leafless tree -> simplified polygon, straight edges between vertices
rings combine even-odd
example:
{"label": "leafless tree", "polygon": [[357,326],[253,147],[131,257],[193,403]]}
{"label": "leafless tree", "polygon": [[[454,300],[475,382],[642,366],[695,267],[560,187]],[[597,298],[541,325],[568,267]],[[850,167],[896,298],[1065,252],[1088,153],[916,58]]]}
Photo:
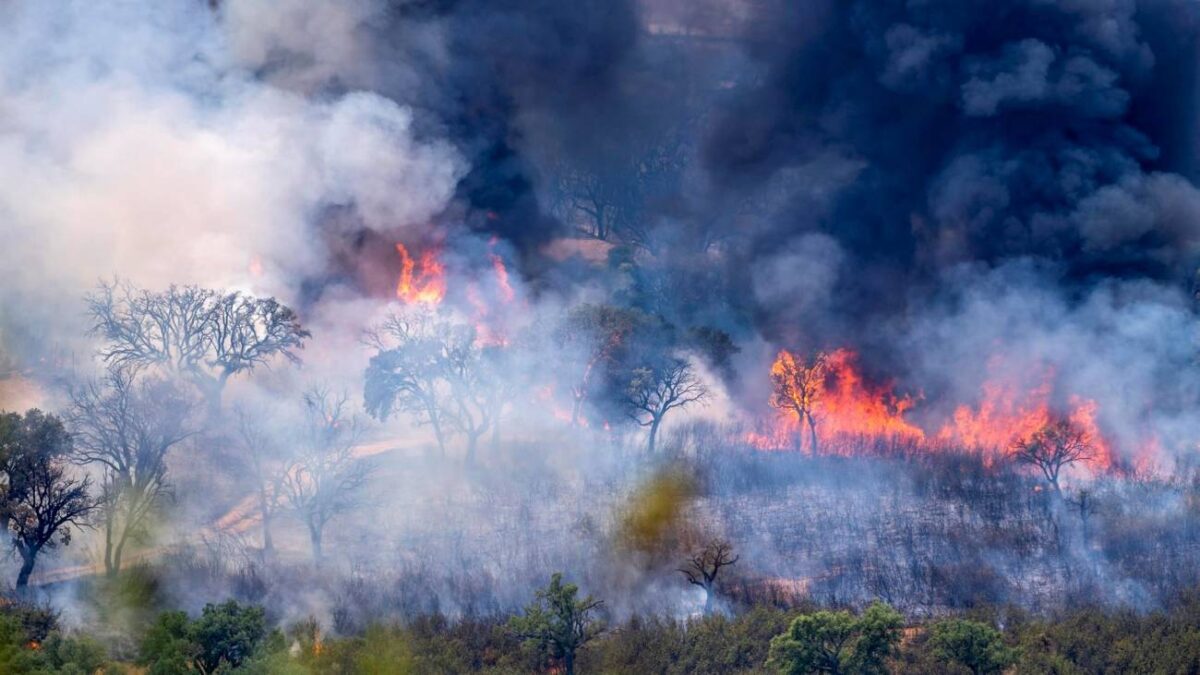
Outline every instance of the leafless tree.
{"label": "leafless tree", "polygon": [[120,569],[123,552],[131,536],[144,529],[149,515],[163,500],[171,495],[166,462],[168,452],[198,432],[193,413],[195,407],[192,398],[179,390],[170,380],[154,377],[137,378],[129,368],[112,367],[102,381],[92,381],[73,389],[70,427],[78,449],[77,461],[99,466],[103,472],[101,507],[104,513],[105,543],[104,563],[107,574],[114,576]]}
{"label": "leafless tree", "polygon": [[785,350],[780,352],[771,370],[773,390],[770,402],[773,407],[795,414],[798,422],[802,425],[807,423],[810,435],[811,450],[815,455],[818,450],[815,410],[823,393],[828,370],[828,355],[822,351],[816,351],[808,360]]}
{"label": "leafless tree", "polygon": [[55,416],[32,410],[23,416],[12,413],[0,414],[0,454],[5,480],[2,513],[14,546],[22,561],[16,583],[18,592],[26,588],[40,552],[45,549],[69,544],[72,528],[80,525],[96,505],[96,500],[89,494],[90,479],[70,477],[66,464],[74,451],[72,442],[61,421]]}
{"label": "leafless tree", "polygon": [[296,454],[288,463],[282,483],[283,495],[308,529],[314,561],[319,565],[323,559],[323,534],[328,523],[334,518],[359,506],[362,498],[361,489],[367,481],[373,468],[369,461],[355,456],[354,450],[361,438],[361,425],[349,409],[349,399],[346,393],[334,395],[322,388],[312,388],[303,395],[304,419]]}
{"label": "leafless tree", "polygon": [[711,612],[716,579],[721,569],[732,565],[739,561],[740,556],[733,555],[733,546],[727,541],[714,540],[709,542],[697,553],[689,557],[685,566],[679,570],[684,575],[688,582],[704,589],[705,593],[705,603],[704,610],[706,614]]}
{"label": "leafless tree", "polygon": [[239,458],[244,467],[246,476],[252,481],[261,521],[262,535],[262,550],[264,559],[269,558],[274,550],[272,534],[273,520],[281,505],[284,481],[286,477],[287,463],[282,451],[279,437],[272,435],[262,414],[252,412],[239,407],[236,412]]}
{"label": "leafless tree", "polygon": [[649,428],[648,441],[648,453],[654,453],[659,429],[667,413],[675,409],[681,409],[698,402],[703,402],[709,395],[708,389],[697,376],[690,362],[681,358],[669,358],[655,365],[635,369],[625,391],[625,405],[629,415],[637,424]]}
{"label": "leafless tree", "polygon": [[124,283],[103,283],[86,298],[92,321],[92,331],[106,341],[99,353],[110,366],[138,370],[148,367],[158,367],[168,374],[182,377],[197,387],[205,397],[211,414],[219,411],[222,393],[228,380],[239,373],[250,371],[279,355],[294,363],[300,362],[297,353],[311,334],[301,326],[297,313],[272,298],[259,299],[236,292],[223,293],[194,286],[172,286],[161,292],[139,289]]}
{"label": "leafless tree", "polygon": [[1049,482],[1058,496],[1062,496],[1059,480],[1062,469],[1075,462],[1086,461],[1093,458],[1094,446],[1086,431],[1069,419],[1060,417],[1051,421],[1029,438],[1017,441],[1013,447],[1013,456],[1018,461],[1035,466]]}

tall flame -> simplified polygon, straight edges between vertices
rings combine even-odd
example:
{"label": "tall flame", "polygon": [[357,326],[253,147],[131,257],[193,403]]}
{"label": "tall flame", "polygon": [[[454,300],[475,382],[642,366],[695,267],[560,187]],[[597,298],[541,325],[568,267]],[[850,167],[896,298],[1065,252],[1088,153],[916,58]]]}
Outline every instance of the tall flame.
{"label": "tall flame", "polygon": [[[872,385],[865,380],[858,367],[856,353],[847,349],[839,349],[812,361],[807,361],[786,350],[780,351],[770,371],[775,376],[807,369],[815,379],[810,386],[799,387],[805,391],[794,394],[801,399],[800,406],[811,410],[820,444],[829,450],[828,441],[841,437],[883,437],[919,441],[925,438],[925,431],[905,419],[906,412],[917,402],[909,396],[896,395],[889,384]],[[803,434],[805,421],[795,409],[785,411],[773,428],[756,430],[749,435],[749,442],[757,447],[777,449],[800,443],[797,434]]]}
{"label": "tall flame", "polygon": [[426,250],[420,255],[419,263],[413,259],[407,248],[401,243],[396,243],[396,249],[401,259],[401,271],[396,290],[396,297],[408,304],[418,304],[437,305],[443,300],[446,291],[445,268],[434,250]]}

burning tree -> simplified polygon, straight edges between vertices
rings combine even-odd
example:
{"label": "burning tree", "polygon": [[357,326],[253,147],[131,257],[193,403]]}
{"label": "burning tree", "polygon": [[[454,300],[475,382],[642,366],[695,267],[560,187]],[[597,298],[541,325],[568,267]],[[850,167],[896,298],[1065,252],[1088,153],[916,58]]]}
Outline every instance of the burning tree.
{"label": "burning tree", "polygon": [[70,544],[70,527],[76,526],[96,507],[96,501],[89,494],[90,482],[89,478],[75,479],[68,476],[66,464],[74,451],[72,440],[58,417],[30,409],[24,416],[14,413],[0,413],[0,463],[7,482],[3,494],[2,515],[12,538],[12,542],[22,561],[16,584],[18,592],[26,588],[38,556],[43,549]]}
{"label": "burning tree", "polygon": [[198,432],[193,422],[194,402],[168,380],[157,378],[137,379],[128,368],[110,368],[104,380],[90,382],[73,390],[70,427],[77,444],[79,461],[100,466],[103,473],[101,507],[104,513],[105,541],[104,563],[107,574],[113,577],[120,570],[123,552],[130,538],[145,527],[149,516],[162,500],[170,496],[166,460],[169,451]]}
{"label": "burning tree", "polygon": [[172,286],[162,293],[115,283],[101,283],[97,291],[86,297],[92,321],[92,331],[107,340],[99,353],[110,366],[132,369],[159,367],[169,374],[182,377],[197,387],[207,400],[210,413],[218,412],[225,384],[232,377],[267,363],[278,354],[294,364],[300,362],[297,353],[311,333],[302,328],[296,312],[272,298],[259,299],[236,292],[223,293],[194,286]]}
{"label": "burning tree", "polygon": [[396,409],[411,413],[417,421],[431,426],[440,451],[445,456],[447,436],[459,432],[467,439],[466,458],[469,463],[474,459],[478,442],[495,424],[503,403],[499,395],[501,389],[497,386],[495,348],[487,348],[480,345],[473,327],[450,322],[429,311],[417,311],[390,317],[384,324],[368,335],[368,343],[376,347],[377,353],[370,361],[365,375],[364,396],[367,413],[383,421]]}
{"label": "burning tree", "polygon": [[649,366],[638,367],[634,370],[624,393],[624,403],[628,414],[637,424],[649,428],[648,443],[648,452],[654,453],[659,429],[667,413],[708,399],[709,390],[697,376],[691,362],[681,358],[667,358]]}
{"label": "burning tree", "polygon": [[711,612],[716,579],[721,569],[732,565],[739,561],[740,556],[733,555],[733,546],[728,541],[709,541],[701,551],[691,556],[684,567],[679,570],[685,577],[689,583],[701,587],[705,593],[705,601],[704,610],[706,614]]}
{"label": "burning tree", "polygon": [[815,455],[818,450],[815,410],[824,391],[825,381],[828,374],[829,355],[822,351],[815,352],[809,359],[797,356],[786,350],[782,350],[771,368],[771,378],[773,389],[770,403],[774,408],[794,414],[800,426],[807,423],[810,436],[810,449]]}
{"label": "burning tree", "polygon": [[1059,418],[1049,422],[1028,438],[1017,441],[1013,447],[1013,455],[1016,460],[1037,467],[1052,486],[1057,496],[1062,496],[1059,480],[1062,469],[1073,463],[1093,459],[1094,445],[1087,432],[1068,418]]}
{"label": "burning tree", "polygon": [[361,437],[361,427],[357,420],[348,410],[348,395],[344,393],[334,396],[324,389],[314,388],[303,394],[304,420],[297,454],[287,465],[282,482],[283,493],[288,503],[297,513],[308,529],[314,561],[319,565],[323,558],[323,534],[326,526],[334,517],[358,507],[362,489],[372,470],[371,464],[354,456],[354,449]]}

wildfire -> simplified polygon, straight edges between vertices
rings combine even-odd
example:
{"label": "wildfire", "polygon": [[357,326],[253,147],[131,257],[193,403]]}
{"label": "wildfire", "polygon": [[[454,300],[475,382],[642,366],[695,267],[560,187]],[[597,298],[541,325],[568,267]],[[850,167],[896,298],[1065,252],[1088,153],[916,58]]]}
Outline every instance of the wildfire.
{"label": "wildfire", "polygon": [[1054,368],[1044,368],[1036,386],[1025,390],[1009,381],[990,380],[983,385],[981,399],[976,407],[961,405],[956,408],[951,420],[947,421],[937,433],[937,439],[967,448],[1000,453],[1007,452],[1015,444],[1028,439],[1052,421],[1056,414],[1064,416],[1083,431],[1094,448],[1093,456],[1086,462],[1094,468],[1110,468],[1113,464],[1114,456],[1111,447],[1097,424],[1098,405],[1094,400],[1075,395],[1068,396],[1065,406],[1054,406],[1052,401],[1055,375]]}
{"label": "wildfire", "polygon": [[856,365],[856,355],[848,349],[839,349],[829,356],[829,374],[821,404],[825,418],[826,433],[833,435],[899,436],[919,440],[926,436],[923,430],[904,419],[904,415],[916,404],[914,398],[893,394],[890,385],[870,386],[864,380]]}
{"label": "wildfire", "polygon": [[396,249],[401,259],[402,267],[396,290],[396,297],[408,304],[438,305],[442,300],[446,292],[445,267],[438,258],[436,250],[426,250],[421,255],[419,261],[415,261],[405,246],[396,242]]}
{"label": "wildfire", "polygon": [[1009,381],[997,379],[984,384],[978,405],[958,405],[952,416],[931,434],[906,417],[920,398],[896,393],[891,383],[870,383],[863,377],[854,352],[845,348],[827,353],[819,353],[808,359],[783,349],[772,364],[771,377],[774,388],[771,404],[781,412],[775,420],[762,424],[747,434],[747,442],[760,449],[807,448],[811,453],[814,444],[822,454],[846,454],[849,444],[836,442],[842,439],[879,439],[912,443],[928,448],[951,445],[966,449],[998,454],[1010,452],[1014,444],[1027,439],[1051,422],[1056,414],[1065,416],[1085,433],[1094,450],[1087,463],[1094,469],[1107,469],[1114,464],[1115,456],[1097,421],[1098,407],[1096,401],[1074,395],[1068,396],[1065,405],[1053,405],[1054,370],[1047,368],[1033,388],[1023,389]]}
{"label": "wildfire", "polygon": [[774,427],[752,431],[748,439],[751,444],[759,448],[776,449],[789,445],[788,439],[796,439],[792,444],[799,445],[797,434],[815,436],[809,443],[810,453],[815,443],[828,450],[828,442],[839,437],[879,437],[924,440],[925,432],[904,418],[905,413],[915,405],[915,400],[907,396],[896,395],[888,384],[874,385],[867,383],[859,370],[855,353],[847,349],[840,349],[830,353],[820,353],[807,360],[786,350],[780,352],[772,366],[771,375],[776,391],[771,404],[782,412]]}

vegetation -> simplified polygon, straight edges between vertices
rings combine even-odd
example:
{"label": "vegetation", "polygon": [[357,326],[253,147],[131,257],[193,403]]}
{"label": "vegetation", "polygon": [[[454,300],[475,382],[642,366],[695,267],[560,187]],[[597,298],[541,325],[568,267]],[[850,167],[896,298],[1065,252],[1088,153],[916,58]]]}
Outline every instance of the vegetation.
{"label": "vegetation", "polygon": [[868,675],[885,672],[885,663],[899,641],[903,620],[900,613],[877,601],[857,617],[846,611],[820,611],[795,617],[786,632],[772,640],[769,665],[786,675],[798,675],[817,672],[838,675],[843,673]]}
{"label": "vegetation", "polygon": [[[0,672],[22,675],[148,672],[158,674],[213,673],[312,675],[328,673],[380,675],[478,673],[509,675],[573,668],[577,673],[725,673],[751,675],[774,673],[894,673],[898,675],[1012,673],[1195,672],[1200,665],[1200,594],[1190,594],[1168,610],[1147,613],[1091,607],[1049,617],[1036,617],[1010,607],[986,607],[955,617],[906,623],[892,608],[876,602],[859,613],[828,609],[785,609],[763,605],[745,607],[731,615],[713,614],[684,619],[638,615],[609,625],[601,634],[590,620],[584,620],[585,632],[571,635],[562,619],[587,619],[591,612],[578,610],[594,600],[579,600],[576,587],[556,577],[521,616],[466,617],[453,621],[438,614],[414,617],[403,623],[373,624],[353,634],[330,635],[312,618],[273,629],[261,608],[232,601],[206,607],[195,617],[176,611],[163,612],[141,630],[135,655],[119,657],[112,641],[65,628],[55,613],[28,603],[10,602],[0,606]],[[560,647],[576,647],[571,666]]]}
{"label": "vegetation", "polygon": [[555,573],[546,589],[537,591],[535,602],[525,608],[523,615],[512,619],[510,625],[515,634],[536,649],[539,653],[561,662],[567,675],[574,675],[577,652],[600,633],[602,627],[593,616],[603,602],[589,596],[577,600],[578,587],[570,583],[563,583],[561,573]]}

